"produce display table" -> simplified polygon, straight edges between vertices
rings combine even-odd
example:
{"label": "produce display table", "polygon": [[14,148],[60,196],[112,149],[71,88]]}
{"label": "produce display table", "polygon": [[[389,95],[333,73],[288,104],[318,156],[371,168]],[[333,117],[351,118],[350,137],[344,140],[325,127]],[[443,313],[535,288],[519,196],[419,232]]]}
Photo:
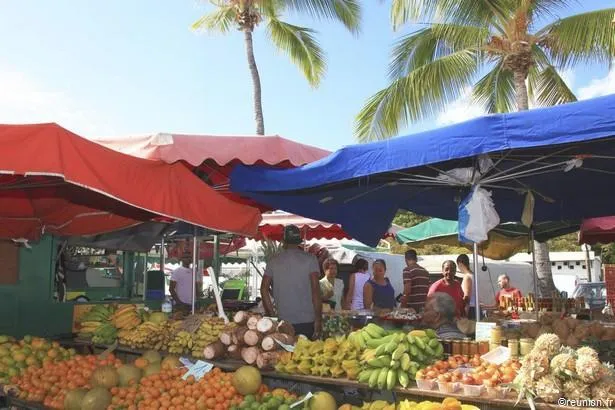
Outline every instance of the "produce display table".
{"label": "produce display table", "polygon": [[[528,402],[523,400],[516,404],[516,396],[512,392],[510,398],[504,399],[481,397],[472,397],[461,394],[452,394],[442,393],[437,390],[422,390],[415,387],[403,388],[399,387],[392,390],[393,397],[399,399],[407,399],[416,401],[429,400],[441,400],[446,397],[455,397],[461,402],[474,405],[483,409],[509,409],[513,407],[521,409],[527,409],[531,408]],[[271,379],[291,381],[327,388],[350,388],[360,390],[365,393],[363,397],[371,398],[372,393],[386,393],[377,389],[371,389],[367,384],[358,382],[353,380],[306,375],[281,373],[274,371],[261,371],[262,377]],[[226,371],[233,371],[246,364],[239,360],[225,359],[223,360],[207,360],[215,366]],[[110,346],[94,344],[90,341],[81,339],[67,341],[67,346],[88,348],[92,353],[96,350],[106,350]],[[120,345],[114,350],[114,354],[123,354],[137,356],[142,354],[145,350]],[[570,410],[579,408],[538,402],[534,406],[539,410]],[[163,356],[167,352],[161,352]]]}

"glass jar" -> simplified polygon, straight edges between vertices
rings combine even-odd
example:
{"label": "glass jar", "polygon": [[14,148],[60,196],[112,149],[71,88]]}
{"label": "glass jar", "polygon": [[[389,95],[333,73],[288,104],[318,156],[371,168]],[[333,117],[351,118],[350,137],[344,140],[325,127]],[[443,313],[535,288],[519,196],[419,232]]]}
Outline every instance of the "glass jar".
{"label": "glass jar", "polygon": [[494,343],[490,343],[489,346],[489,350],[491,351],[495,350],[502,345]]}
{"label": "glass jar", "polygon": [[520,341],[519,346],[519,350],[520,356],[524,356],[530,353],[530,352],[533,348],[534,344],[534,340],[530,338],[521,338]]}
{"label": "glass jar", "polygon": [[462,353],[460,354],[467,356],[470,354],[470,346],[471,340],[467,338],[462,341]]}
{"label": "glass jar", "polygon": [[479,344],[479,353],[481,356],[489,352],[490,350],[489,341],[480,341]]}
{"label": "glass jar", "polygon": [[517,359],[519,356],[519,351],[520,345],[519,340],[515,339],[510,339],[508,342],[508,346],[510,350],[510,354],[512,359]]}
{"label": "glass jar", "polygon": [[461,355],[462,347],[461,345],[462,341],[457,339],[456,339],[452,341],[452,355]]}
{"label": "glass jar", "polygon": [[446,357],[452,355],[452,340],[447,339],[445,340],[440,340],[443,346],[443,351]]}
{"label": "glass jar", "polygon": [[490,330],[490,343],[499,345],[501,343],[502,335],[502,329],[499,325]]}
{"label": "glass jar", "polygon": [[469,354],[471,356],[478,354],[478,342],[474,341],[470,341]]}
{"label": "glass jar", "polygon": [[506,339],[501,339],[500,344],[500,345],[504,347],[508,347],[508,340]]}

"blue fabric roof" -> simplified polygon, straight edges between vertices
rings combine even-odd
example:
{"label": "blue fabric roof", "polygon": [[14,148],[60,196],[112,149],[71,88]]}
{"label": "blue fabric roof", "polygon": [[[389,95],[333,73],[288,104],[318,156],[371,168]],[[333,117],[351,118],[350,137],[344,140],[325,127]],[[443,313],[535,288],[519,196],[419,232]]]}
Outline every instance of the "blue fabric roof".
{"label": "blue fabric roof", "polygon": [[[445,186],[433,182],[440,172],[455,168],[475,166],[478,154],[488,154],[496,166],[482,178],[492,178],[492,182],[484,183],[483,187],[493,192],[493,198],[502,222],[519,221],[527,189],[534,191],[536,202],[534,218],[538,221],[557,221],[615,214],[615,189],[610,188],[615,177],[615,140],[609,137],[615,136],[615,94],[605,97],[554,107],[509,114],[491,115],[435,130],[373,143],[348,146],[318,161],[296,169],[276,170],[251,166],[238,166],[231,176],[231,190],[277,208],[322,221],[338,223],[355,238],[370,245],[376,244],[388,227],[398,209],[408,209],[420,214],[447,219],[457,219],[459,201],[469,192],[469,186]],[[563,161],[584,158],[581,167],[564,172]],[[504,177],[506,172],[515,173],[528,171],[513,179]]]}

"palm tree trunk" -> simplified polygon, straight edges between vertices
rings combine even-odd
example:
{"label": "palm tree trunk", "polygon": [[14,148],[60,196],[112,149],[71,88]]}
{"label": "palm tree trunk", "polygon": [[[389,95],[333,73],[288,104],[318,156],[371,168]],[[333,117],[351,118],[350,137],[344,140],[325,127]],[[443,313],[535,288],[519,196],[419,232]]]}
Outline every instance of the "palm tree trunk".
{"label": "palm tree trunk", "polygon": [[261,84],[258,68],[255,60],[253,46],[252,31],[247,28],[244,31],[244,38],[248,63],[251,74],[253,85],[253,99],[256,127],[256,135],[264,135],[264,121],[262,105]]}
{"label": "palm tree trunk", "polygon": [[[556,288],[553,281],[551,265],[549,254],[549,248],[546,242],[542,243],[534,240],[535,263],[536,263],[535,269],[536,271],[538,290],[540,295],[544,297],[549,297]],[[514,81],[516,97],[517,111],[529,110],[528,93],[526,82],[527,73],[523,70],[516,70],[514,73]]]}

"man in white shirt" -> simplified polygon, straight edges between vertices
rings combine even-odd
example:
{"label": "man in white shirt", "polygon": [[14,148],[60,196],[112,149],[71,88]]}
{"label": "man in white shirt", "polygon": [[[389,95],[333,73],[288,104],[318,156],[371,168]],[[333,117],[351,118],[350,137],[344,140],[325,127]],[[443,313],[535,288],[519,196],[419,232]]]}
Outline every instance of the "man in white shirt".
{"label": "man in white shirt", "polygon": [[[190,268],[191,258],[192,257],[184,255],[181,260],[182,266],[179,267],[172,272],[169,288],[170,293],[176,306],[191,306],[194,295],[192,292],[192,269]],[[202,276],[197,272],[195,289],[198,296],[202,293]]]}

